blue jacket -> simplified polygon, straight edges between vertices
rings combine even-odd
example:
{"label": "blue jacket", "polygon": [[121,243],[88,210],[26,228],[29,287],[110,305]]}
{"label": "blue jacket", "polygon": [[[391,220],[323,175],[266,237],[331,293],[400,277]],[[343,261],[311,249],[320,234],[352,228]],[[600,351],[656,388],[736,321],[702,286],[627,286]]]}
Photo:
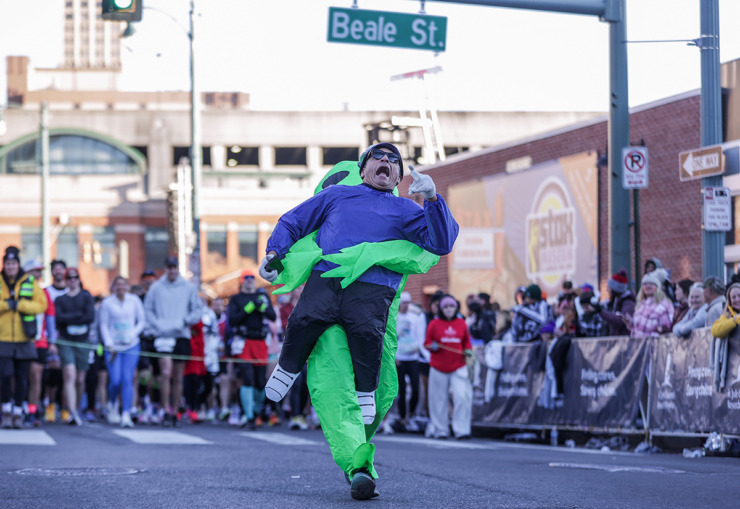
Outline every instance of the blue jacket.
{"label": "blue jacket", "polygon": [[[436,202],[425,201],[423,209],[412,200],[364,185],[349,186],[335,185],[325,189],[283,215],[268,242],[266,252],[275,251],[281,259],[296,241],[318,229],[316,241],[325,255],[337,253],[342,249],[365,242],[378,242],[396,240],[407,240],[434,254],[445,255],[451,251],[458,234],[459,228],[444,200],[438,194]],[[373,266],[357,280],[382,285],[397,289],[402,278],[401,274],[379,266]],[[322,259],[314,266],[314,270],[328,271],[337,265]]]}

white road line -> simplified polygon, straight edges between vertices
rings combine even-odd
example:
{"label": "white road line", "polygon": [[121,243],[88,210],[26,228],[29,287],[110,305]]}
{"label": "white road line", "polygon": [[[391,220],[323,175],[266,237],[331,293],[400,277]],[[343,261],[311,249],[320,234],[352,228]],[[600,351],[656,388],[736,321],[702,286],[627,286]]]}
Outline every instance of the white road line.
{"label": "white road line", "polygon": [[549,463],[549,467],[583,469],[596,470],[601,470],[609,472],[631,472],[658,473],[682,474],[686,471],[661,467],[622,466],[616,465],[583,464],[579,463]]}
{"label": "white road line", "polygon": [[385,441],[392,442],[423,445],[438,448],[479,449],[492,450],[509,448],[510,449],[520,449],[539,450],[550,449],[562,452],[584,454],[634,456],[636,453],[625,451],[604,451],[591,449],[559,447],[554,448],[548,445],[543,445],[520,443],[498,442],[492,442],[482,443],[474,441],[458,441],[452,438],[445,440],[422,438],[418,438],[412,435],[404,436],[376,435],[372,440],[381,442]]}
{"label": "white road line", "polygon": [[323,442],[312,441],[294,436],[280,433],[264,432],[242,432],[240,435],[280,445],[286,445],[290,446],[295,445],[322,445]]}
{"label": "white road line", "polygon": [[442,440],[438,439],[420,438],[408,438],[388,436],[382,435],[384,436],[376,436],[374,440],[385,442],[391,442],[424,445],[435,448],[454,449],[485,449],[490,450],[495,449],[498,447],[467,441],[460,441],[453,439]]}
{"label": "white road line", "polygon": [[0,444],[9,445],[32,445],[53,446],[57,443],[45,431],[39,430],[0,430]]}
{"label": "white road line", "polygon": [[214,443],[196,436],[190,435],[176,431],[129,430],[114,430],[113,433],[117,435],[130,440],[133,442],[141,444],[170,444],[193,445],[209,445]]}

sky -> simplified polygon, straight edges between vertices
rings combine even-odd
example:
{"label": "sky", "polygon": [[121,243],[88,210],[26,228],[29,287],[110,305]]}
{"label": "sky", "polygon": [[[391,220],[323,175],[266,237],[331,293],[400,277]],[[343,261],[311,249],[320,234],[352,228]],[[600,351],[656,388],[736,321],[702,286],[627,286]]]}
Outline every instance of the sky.
{"label": "sky", "polygon": [[[237,91],[249,93],[253,110],[415,110],[426,103],[444,111],[604,111],[608,110],[609,80],[608,24],[592,16],[554,13],[429,1],[425,3],[426,14],[447,17],[446,51],[436,54],[430,51],[392,48],[326,42],[329,7],[352,8],[352,0],[196,0],[196,76],[203,91]],[[121,88],[125,90],[189,90],[188,27],[189,0],[144,0],[145,10],[134,36],[123,40]],[[63,0],[0,0],[0,105],[6,102],[6,55],[29,55],[32,67],[57,67],[62,59]],[[700,50],[683,42],[628,43],[629,103],[634,107],[700,87]],[[699,37],[700,0],[626,0],[628,41],[690,40]],[[740,0],[720,0],[720,59],[722,63],[740,58]],[[417,14],[422,3],[409,0],[357,0],[359,9]],[[392,75],[439,66],[443,69],[424,83],[418,80],[390,80]]]}

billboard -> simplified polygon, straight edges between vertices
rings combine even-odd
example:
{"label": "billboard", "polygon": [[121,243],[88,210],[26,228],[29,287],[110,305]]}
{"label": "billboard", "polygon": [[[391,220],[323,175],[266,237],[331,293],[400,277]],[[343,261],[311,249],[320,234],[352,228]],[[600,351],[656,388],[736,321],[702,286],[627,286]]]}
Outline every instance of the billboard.
{"label": "billboard", "polygon": [[576,286],[585,283],[598,285],[598,179],[595,152],[586,152],[538,164],[528,169],[511,174],[501,174],[450,186],[448,192],[448,202],[460,228],[460,234],[450,258],[449,269],[450,292],[461,300],[470,293],[487,292],[506,309],[513,304],[513,296],[517,286],[535,282],[550,296],[556,295],[564,280],[572,280]]}

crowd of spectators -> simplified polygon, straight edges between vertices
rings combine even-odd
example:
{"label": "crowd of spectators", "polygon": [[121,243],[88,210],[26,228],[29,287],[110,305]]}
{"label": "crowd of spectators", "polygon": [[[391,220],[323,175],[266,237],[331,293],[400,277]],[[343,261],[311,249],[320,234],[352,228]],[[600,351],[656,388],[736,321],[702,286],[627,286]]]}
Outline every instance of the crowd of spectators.
{"label": "crowd of spectators", "polygon": [[[40,281],[42,266],[34,260],[22,265],[17,248],[9,247],[5,252],[0,282],[0,398],[3,428],[18,428],[56,422],[76,425],[99,420],[126,427],[145,424],[179,427],[182,422],[223,422],[252,429],[278,425],[288,418],[291,430],[320,426],[311,409],[304,370],[282,404],[264,400],[266,373],[276,364],[286,323],[302,288],[273,301],[250,270],[241,272],[239,291],[227,299],[200,297],[195,288],[181,277],[176,257],[167,257],[160,276],[148,269],[134,286],[121,276],[112,281],[109,297],[94,297],[85,290],[78,271],[61,260],[51,262],[52,283],[42,288]],[[431,296],[426,309],[405,292],[401,295],[397,323],[399,396],[392,411],[394,430],[423,431],[430,437],[463,439],[470,437],[473,390],[482,390],[487,401],[494,396],[503,362],[503,344],[547,341],[546,371],[551,384],[543,405],[552,406],[563,393],[561,370],[571,339],[608,336],[655,337],[668,332],[687,339],[696,328],[711,327],[714,338],[712,356],[718,384],[723,384],[727,365],[727,340],[740,323],[740,282],[732,282],[726,290],[723,280],[712,276],[699,283],[686,278],[675,283],[657,258],[647,260],[636,293],[632,291],[624,268],[607,279],[605,296],[587,282],[578,287],[564,280],[561,291],[549,300],[537,284],[519,286],[509,305],[502,306],[485,293],[467,295],[463,303],[441,289]]]}

